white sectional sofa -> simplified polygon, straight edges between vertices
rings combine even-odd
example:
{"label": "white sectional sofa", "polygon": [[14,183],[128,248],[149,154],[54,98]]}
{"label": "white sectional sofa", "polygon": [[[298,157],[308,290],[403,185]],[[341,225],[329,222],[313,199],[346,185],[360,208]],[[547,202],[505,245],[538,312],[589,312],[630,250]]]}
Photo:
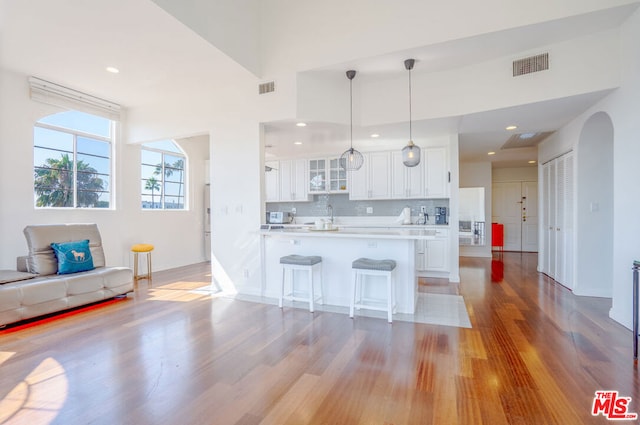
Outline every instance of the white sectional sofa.
{"label": "white sectional sofa", "polygon": [[[101,236],[96,224],[55,224],[53,225],[35,225],[27,226],[24,231],[28,247],[28,256],[18,259],[18,272],[5,272],[4,277],[0,272],[0,327],[23,320],[48,314],[111,298],[133,292],[133,271],[126,267],[106,267]],[[58,274],[58,261],[50,244],[76,241],[89,240],[89,247],[93,262],[94,269],[70,274]]]}

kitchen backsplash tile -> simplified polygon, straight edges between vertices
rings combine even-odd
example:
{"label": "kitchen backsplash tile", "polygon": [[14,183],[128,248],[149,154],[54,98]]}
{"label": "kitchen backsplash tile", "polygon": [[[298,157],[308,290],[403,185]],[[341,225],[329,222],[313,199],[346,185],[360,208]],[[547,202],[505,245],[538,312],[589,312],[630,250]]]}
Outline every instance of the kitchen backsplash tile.
{"label": "kitchen backsplash tile", "polygon": [[[434,217],[436,207],[449,207],[449,199],[415,199],[393,200],[352,201],[348,199],[348,194],[322,194],[318,195],[313,195],[312,201],[306,202],[278,202],[266,204],[266,211],[278,211],[291,212],[292,208],[296,208],[296,216],[307,217],[320,217],[329,215],[328,206],[331,205],[335,217],[380,216],[398,216],[405,207],[411,207],[411,216],[418,216],[420,212],[420,207],[425,205],[427,213],[430,217]],[[372,208],[374,213],[367,213],[367,208]]]}

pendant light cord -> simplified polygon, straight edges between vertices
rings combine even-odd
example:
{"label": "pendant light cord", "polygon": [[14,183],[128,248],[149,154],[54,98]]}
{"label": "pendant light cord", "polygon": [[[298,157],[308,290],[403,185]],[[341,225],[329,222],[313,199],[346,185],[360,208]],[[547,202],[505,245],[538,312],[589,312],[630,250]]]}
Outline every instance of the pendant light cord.
{"label": "pendant light cord", "polygon": [[409,121],[410,135],[409,140],[412,141],[412,100],[411,95],[412,91],[411,84],[411,69],[409,69]]}
{"label": "pendant light cord", "polygon": [[353,101],[352,96],[352,79],[350,79],[350,147],[352,151],[353,149],[353,109],[352,105]]}

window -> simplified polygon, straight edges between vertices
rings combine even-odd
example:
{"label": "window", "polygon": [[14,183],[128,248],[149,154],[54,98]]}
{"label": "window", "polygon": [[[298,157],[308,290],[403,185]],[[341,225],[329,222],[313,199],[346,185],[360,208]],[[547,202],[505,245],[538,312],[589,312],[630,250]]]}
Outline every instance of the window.
{"label": "window", "polygon": [[184,186],[186,158],[178,146],[170,140],[143,144],[141,151],[141,200],[143,209],[162,209],[185,210],[185,186]]}
{"label": "window", "polygon": [[41,208],[53,207],[60,208],[111,208],[111,190],[112,148],[115,123],[108,119],[77,111],[68,111],[48,116],[38,121],[34,126],[34,202],[36,207]]}

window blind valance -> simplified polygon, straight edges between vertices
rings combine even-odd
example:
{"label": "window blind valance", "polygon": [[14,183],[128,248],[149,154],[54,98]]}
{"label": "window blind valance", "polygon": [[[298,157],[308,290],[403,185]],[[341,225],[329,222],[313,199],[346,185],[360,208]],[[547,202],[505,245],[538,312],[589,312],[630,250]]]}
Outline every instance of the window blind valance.
{"label": "window blind valance", "polygon": [[52,105],[69,109],[76,110],[104,117],[114,121],[119,121],[121,114],[121,106],[115,103],[66,87],[35,77],[29,77],[30,97],[33,100]]}

